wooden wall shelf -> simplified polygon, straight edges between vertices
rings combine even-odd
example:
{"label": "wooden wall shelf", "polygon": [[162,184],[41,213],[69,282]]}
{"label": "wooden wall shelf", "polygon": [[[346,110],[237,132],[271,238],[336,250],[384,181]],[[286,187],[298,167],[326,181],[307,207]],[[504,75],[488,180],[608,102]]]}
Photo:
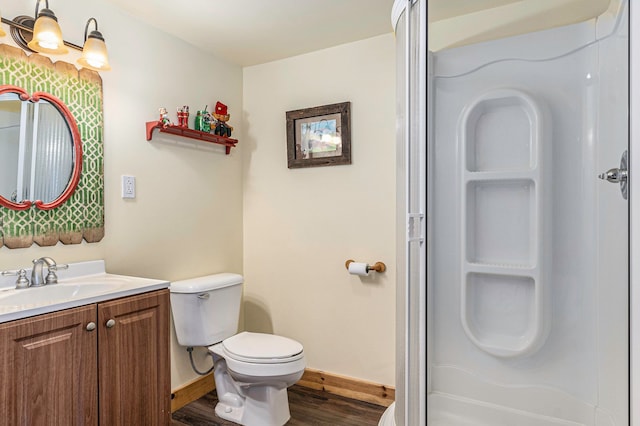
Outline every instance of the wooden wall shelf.
{"label": "wooden wall shelf", "polygon": [[192,139],[218,144],[225,146],[225,152],[228,156],[232,147],[235,147],[238,142],[238,140],[209,133],[174,125],[163,126],[162,122],[158,121],[146,122],[146,135],[147,141],[152,140],[153,129],[158,129],[162,133],[166,133]]}

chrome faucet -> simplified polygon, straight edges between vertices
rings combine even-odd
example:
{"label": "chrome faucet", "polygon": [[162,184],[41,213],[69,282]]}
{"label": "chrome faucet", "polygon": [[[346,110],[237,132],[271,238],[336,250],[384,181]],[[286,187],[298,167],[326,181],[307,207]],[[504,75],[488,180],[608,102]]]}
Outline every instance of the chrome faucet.
{"label": "chrome faucet", "polygon": [[[57,267],[56,262],[52,258],[48,257],[41,257],[41,258],[33,260],[33,267],[31,277],[31,286],[34,287],[42,286],[46,284],[52,284],[57,283],[57,277],[55,274]],[[48,269],[48,273],[45,279],[43,274],[43,267],[45,263]]]}

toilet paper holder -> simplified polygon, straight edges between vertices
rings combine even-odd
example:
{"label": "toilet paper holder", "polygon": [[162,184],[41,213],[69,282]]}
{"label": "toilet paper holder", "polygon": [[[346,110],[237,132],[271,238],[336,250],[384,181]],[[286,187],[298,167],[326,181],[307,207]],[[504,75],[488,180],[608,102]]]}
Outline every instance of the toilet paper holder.
{"label": "toilet paper holder", "polygon": [[[366,268],[367,272],[371,271],[375,271],[376,272],[381,273],[386,271],[386,265],[382,262],[378,261],[372,265],[367,264]],[[355,261],[351,259],[350,259],[345,262],[345,267],[348,271],[349,265]]]}

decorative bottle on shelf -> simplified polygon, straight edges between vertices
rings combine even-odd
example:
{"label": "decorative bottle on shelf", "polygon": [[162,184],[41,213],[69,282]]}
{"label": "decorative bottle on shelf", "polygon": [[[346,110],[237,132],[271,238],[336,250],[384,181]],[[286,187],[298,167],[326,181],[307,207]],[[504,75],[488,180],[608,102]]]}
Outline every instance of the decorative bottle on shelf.
{"label": "decorative bottle on shelf", "polygon": [[203,124],[204,124],[202,112],[201,111],[197,111],[197,114],[195,118],[194,129],[199,131],[203,131]]}

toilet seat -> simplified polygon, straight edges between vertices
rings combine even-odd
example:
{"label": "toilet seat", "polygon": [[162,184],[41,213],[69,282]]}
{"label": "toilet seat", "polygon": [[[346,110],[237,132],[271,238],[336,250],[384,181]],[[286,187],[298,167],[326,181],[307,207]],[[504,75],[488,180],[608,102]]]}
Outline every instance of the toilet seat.
{"label": "toilet seat", "polygon": [[298,342],[286,337],[262,333],[242,332],[224,340],[222,345],[227,356],[238,361],[259,364],[277,364],[295,361],[303,357],[303,346]]}
{"label": "toilet seat", "polygon": [[260,333],[242,332],[237,335],[230,337],[222,342],[209,347],[210,352],[225,359],[227,367],[230,371],[241,375],[266,378],[270,377],[287,376],[297,374],[302,374],[306,366],[302,345],[294,340],[281,336]]}

